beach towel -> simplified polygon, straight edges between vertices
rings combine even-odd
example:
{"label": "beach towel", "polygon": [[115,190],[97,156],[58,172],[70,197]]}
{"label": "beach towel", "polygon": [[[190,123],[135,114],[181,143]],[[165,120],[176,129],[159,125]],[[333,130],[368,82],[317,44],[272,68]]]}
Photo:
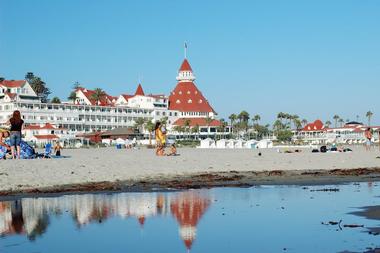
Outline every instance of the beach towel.
{"label": "beach towel", "polygon": [[[20,158],[23,159],[31,159],[35,158],[35,151],[33,147],[32,147],[26,142],[22,140],[21,139],[20,146]],[[10,140],[7,140],[5,143],[9,145],[10,145]]]}
{"label": "beach towel", "polygon": [[5,156],[7,152],[7,148],[3,146],[0,146],[0,159],[3,159]]}

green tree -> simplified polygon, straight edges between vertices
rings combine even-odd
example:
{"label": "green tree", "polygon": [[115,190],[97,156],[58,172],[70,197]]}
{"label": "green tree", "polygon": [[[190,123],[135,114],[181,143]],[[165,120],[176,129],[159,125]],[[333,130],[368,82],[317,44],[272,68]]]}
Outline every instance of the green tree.
{"label": "green tree", "polygon": [[0,82],[4,81],[6,79],[4,77],[0,77]]}
{"label": "green tree", "polygon": [[197,135],[197,139],[199,139],[199,135],[200,127],[197,123],[195,126],[191,128],[191,133],[193,133]]}
{"label": "green tree", "polygon": [[135,128],[138,129],[139,133],[143,133],[143,129],[146,121],[145,120],[144,118],[140,118],[140,117],[136,119],[134,125]]}
{"label": "green tree", "polygon": [[338,115],[334,115],[333,118],[335,122],[335,127],[337,127],[338,122],[340,118],[340,116]]}
{"label": "green tree", "polygon": [[329,121],[329,120],[325,122],[325,126],[328,128],[330,128],[331,124],[332,124],[331,121]]}
{"label": "green tree", "polygon": [[96,88],[95,90],[94,88],[94,92],[91,96],[91,99],[95,100],[97,105],[98,103],[99,105],[100,101],[104,100],[104,99],[106,95],[105,91],[104,90],[100,88]]}
{"label": "green tree", "polygon": [[51,103],[53,103],[60,104],[61,102],[61,101],[58,97],[54,97],[51,99]]}
{"label": "green tree", "polygon": [[231,114],[229,117],[231,129],[231,137],[234,131],[234,126],[235,122],[237,119],[237,115],[235,114]]}
{"label": "green tree", "polygon": [[151,143],[152,138],[152,134],[155,129],[155,124],[150,120],[148,121],[146,121],[145,126],[145,127],[149,132],[149,145],[152,145],[152,141]]}
{"label": "green tree", "polygon": [[366,116],[368,120],[368,125],[369,127],[371,123],[371,119],[373,115],[373,112],[369,111],[366,113]]}
{"label": "green tree", "polygon": [[184,127],[185,131],[188,135],[187,137],[189,140],[189,136],[190,130],[191,120],[189,119],[185,119],[184,123]]}
{"label": "green tree", "polygon": [[160,120],[161,124],[166,125],[167,125],[168,118],[166,115],[164,118],[163,116]]}
{"label": "green tree", "polygon": [[291,131],[287,130],[282,130],[278,132],[277,136],[277,140],[281,142],[290,142],[292,139],[293,133]]}
{"label": "green tree", "polygon": [[77,98],[77,93],[74,91],[72,91],[69,96],[68,99],[72,101],[73,103],[74,105],[76,101],[78,97]]}
{"label": "green tree", "polygon": [[34,91],[41,100],[42,103],[46,103],[48,101],[48,97],[51,93],[45,82],[39,77],[34,75],[33,72],[28,72],[25,76],[25,78],[31,86]]}
{"label": "green tree", "polygon": [[208,133],[210,133],[210,128],[209,130],[210,126],[210,125],[213,121],[213,119],[208,116],[205,118],[205,122],[207,126]]}
{"label": "green tree", "polygon": [[343,127],[344,121],[341,117],[338,121],[340,125],[340,127]]}
{"label": "green tree", "polygon": [[301,119],[303,120],[301,122],[303,126],[306,126],[308,123],[309,122],[305,119]]}

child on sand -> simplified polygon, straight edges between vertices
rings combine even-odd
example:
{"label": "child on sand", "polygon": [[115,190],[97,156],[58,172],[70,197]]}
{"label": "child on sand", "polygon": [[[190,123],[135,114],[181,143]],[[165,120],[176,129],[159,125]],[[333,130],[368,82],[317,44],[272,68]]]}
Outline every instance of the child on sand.
{"label": "child on sand", "polygon": [[175,144],[173,143],[170,148],[170,153],[166,155],[171,156],[177,156],[178,154],[177,155],[177,150]]}
{"label": "child on sand", "polygon": [[58,141],[55,142],[54,151],[55,151],[55,155],[59,157],[60,155],[61,157],[61,151],[62,147]]}

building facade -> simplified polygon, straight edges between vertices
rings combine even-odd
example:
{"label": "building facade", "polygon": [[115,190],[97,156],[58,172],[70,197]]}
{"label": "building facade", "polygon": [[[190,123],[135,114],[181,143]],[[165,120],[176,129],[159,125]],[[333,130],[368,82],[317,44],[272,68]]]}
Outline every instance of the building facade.
{"label": "building facade", "polygon": [[189,63],[186,58],[180,67],[177,78],[178,82],[176,86],[169,96],[162,94],[146,94],[141,84],[139,84],[134,94],[121,94],[117,96],[112,96],[106,93],[99,95],[96,90],[92,90],[81,87],[75,89],[75,99],[62,103],[43,103],[26,80],[15,81],[11,80],[3,80],[0,84],[0,125],[4,125],[15,110],[20,110],[26,126],[33,125],[49,124],[59,129],[66,129],[68,135],[98,131],[104,131],[122,127],[133,127],[139,118],[154,122],[165,118],[169,131],[173,131],[174,126],[183,124],[187,120],[193,121],[192,126],[198,125],[207,133],[219,126],[220,122],[215,119],[216,113],[207,100],[194,83],[195,78]]}

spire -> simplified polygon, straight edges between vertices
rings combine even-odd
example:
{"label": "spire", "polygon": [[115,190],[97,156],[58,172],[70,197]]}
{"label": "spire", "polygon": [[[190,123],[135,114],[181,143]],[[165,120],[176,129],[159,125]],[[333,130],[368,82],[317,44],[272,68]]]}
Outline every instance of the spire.
{"label": "spire", "polygon": [[191,82],[195,80],[195,75],[194,77],[192,69],[187,59],[185,58],[183,61],[183,62],[180,67],[178,75],[176,79],[180,82]]}
{"label": "spire", "polygon": [[139,84],[135,92],[135,97],[136,95],[145,96],[145,94],[142,87],[140,83]]}

